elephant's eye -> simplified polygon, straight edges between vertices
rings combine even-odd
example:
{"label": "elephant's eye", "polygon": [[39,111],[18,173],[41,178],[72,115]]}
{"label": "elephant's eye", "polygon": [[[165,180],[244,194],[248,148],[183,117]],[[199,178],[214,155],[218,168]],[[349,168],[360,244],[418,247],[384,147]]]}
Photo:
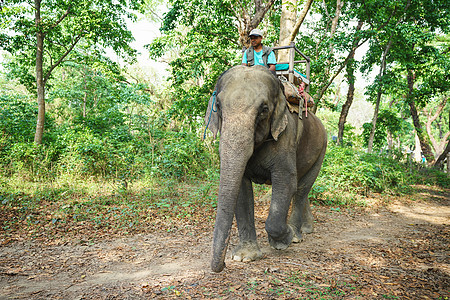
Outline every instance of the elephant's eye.
{"label": "elephant's eye", "polygon": [[269,111],[269,109],[267,105],[262,105],[260,108],[260,112],[261,116],[263,114],[267,114]]}

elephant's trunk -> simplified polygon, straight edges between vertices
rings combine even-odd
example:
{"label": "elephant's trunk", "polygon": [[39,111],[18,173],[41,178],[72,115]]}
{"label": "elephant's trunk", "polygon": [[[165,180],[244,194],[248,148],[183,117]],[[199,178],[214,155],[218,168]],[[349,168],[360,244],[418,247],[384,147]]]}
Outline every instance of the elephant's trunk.
{"label": "elephant's trunk", "polygon": [[224,124],[221,131],[220,152],[221,165],[220,168],[220,181],[216,220],[214,229],[213,248],[213,254],[211,267],[214,272],[221,272],[225,266],[224,262],[235,211],[236,203],[246,165],[253,152],[253,135],[252,128],[245,127],[245,131],[235,126],[227,126],[235,128],[229,128]]}

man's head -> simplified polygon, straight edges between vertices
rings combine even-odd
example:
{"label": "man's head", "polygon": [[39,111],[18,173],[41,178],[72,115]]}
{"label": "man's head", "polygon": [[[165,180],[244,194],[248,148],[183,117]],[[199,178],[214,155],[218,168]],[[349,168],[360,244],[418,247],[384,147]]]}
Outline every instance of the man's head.
{"label": "man's head", "polygon": [[249,37],[251,41],[251,45],[254,47],[252,48],[259,48],[262,42],[263,34],[264,33],[260,30],[258,29],[254,29],[250,32]]}

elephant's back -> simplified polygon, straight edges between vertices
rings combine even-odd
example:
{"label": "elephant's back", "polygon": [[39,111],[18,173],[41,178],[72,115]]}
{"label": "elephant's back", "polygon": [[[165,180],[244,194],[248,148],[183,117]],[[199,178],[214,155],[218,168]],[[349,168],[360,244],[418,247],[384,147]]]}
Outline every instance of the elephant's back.
{"label": "elephant's back", "polygon": [[297,160],[306,164],[313,164],[320,156],[323,151],[327,145],[327,136],[325,128],[319,118],[314,114],[308,111],[308,116],[303,115],[303,119],[298,121],[303,123],[303,131],[298,143]]}

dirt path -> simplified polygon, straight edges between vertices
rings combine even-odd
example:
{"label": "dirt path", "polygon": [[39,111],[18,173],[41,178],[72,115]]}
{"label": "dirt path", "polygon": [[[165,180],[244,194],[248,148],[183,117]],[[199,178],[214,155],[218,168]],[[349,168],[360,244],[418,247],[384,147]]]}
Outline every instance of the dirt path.
{"label": "dirt path", "polygon": [[[209,272],[210,247],[212,228],[208,230],[194,228],[184,235],[173,232],[159,232],[101,241],[91,244],[80,240],[51,245],[44,245],[30,240],[3,245],[0,249],[0,299],[149,299],[153,298],[210,299],[299,299],[448,299],[450,295],[450,262],[449,258],[450,214],[450,194],[424,190],[413,202],[406,198],[391,199],[389,204],[353,209],[314,207],[316,225],[314,233],[307,235],[304,242],[290,246],[286,251],[277,251],[270,248],[263,228],[267,204],[259,201],[257,207],[257,224],[260,244],[265,255],[263,259],[250,263],[240,263],[226,259],[227,269],[218,275]],[[231,240],[231,247],[237,243],[236,230]]]}

